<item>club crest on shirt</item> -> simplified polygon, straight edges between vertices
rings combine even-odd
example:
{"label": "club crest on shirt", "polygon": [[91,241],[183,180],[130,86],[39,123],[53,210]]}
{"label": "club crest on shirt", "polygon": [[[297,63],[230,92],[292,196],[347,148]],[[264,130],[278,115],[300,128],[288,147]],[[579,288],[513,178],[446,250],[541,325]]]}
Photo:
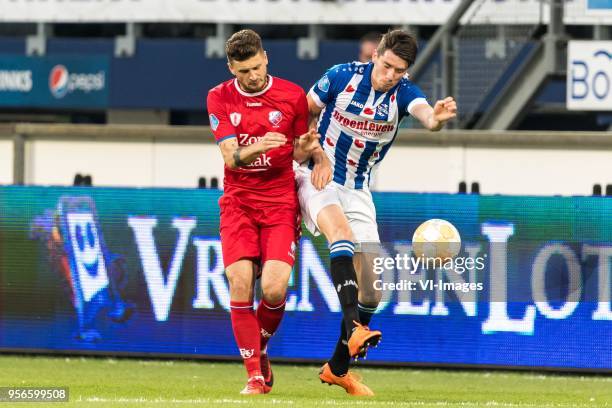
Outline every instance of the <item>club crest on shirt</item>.
{"label": "club crest on shirt", "polygon": [[389,112],[389,109],[387,104],[381,103],[383,104],[378,105],[376,112],[377,112],[377,116],[387,116]]}
{"label": "club crest on shirt", "polygon": [[282,120],[282,113],[279,111],[273,111],[269,112],[269,120],[271,124],[275,127],[278,127],[279,124]]}
{"label": "club crest on shirt", "polygon": [[219,125],[219,121],[215,115],[213,114],[211,114],[209,115],[210,125],[213,131],[216,131]]}
{"label": "club crest on shirt", "polygon": [[230,115],[230,120],[233,126],[236,127],[240,124],[241,118],[241,114],[236,112],[232,112]]}
{"label": "club crest on shirt", "polygon": [[323,92],[328,92],[330,86],[330,82],[328,76],[326,75],[319,80],[317,85],[319,89]]}

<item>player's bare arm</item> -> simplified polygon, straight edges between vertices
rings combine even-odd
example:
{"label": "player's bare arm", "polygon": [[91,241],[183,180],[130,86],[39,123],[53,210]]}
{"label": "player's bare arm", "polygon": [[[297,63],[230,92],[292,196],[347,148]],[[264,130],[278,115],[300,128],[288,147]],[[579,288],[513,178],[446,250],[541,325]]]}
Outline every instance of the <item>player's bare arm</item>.
{"label": "player's bare arm", "polygon": [[257,142],[247,146],[239,146],[236,138],[231,138],[224,141],[219,144],[220,149],[222,153],[224,161],[228,167],[233,169],[253,163],[261,154],[285,144],[287,140],[283,134],[275,132],[268,132]]}
{"label": "player's bare arm", "polygon": [[424,127],[432,131],[437,131],[443,128],[446,122],[456,117],[457,113],[457,107],[455,99],[449,96],[442,100],[438,100],[435,104],[433,108],[427,104],[420,104],[415,106],[412,110],[411,115],[418,119]]}
{"label": "player's bare arm", "polygon": [[322,108],[318,106],[312,97],[308,94],[307,97],[309,113],[309,129],[314,129],[316,130],[319,117],[320,114],[322,110]]}
{"label": "player's bare arm", "polygon": [[299,136],[295,139],[293,155],[294,160],[301,164],[302,163],[311,158],[312,155],[315,151],[320,150],[322,151],[319,140],[321,136],[314,129],[310,128],[310,130],[304,134]]}
{"label": "player's bare arm", "polygon": [[311,175],[311,181],[314,186],[317,190],[322,190],[326,185],[330,183],[333,177],[333,173],[332,169],[331,164],[325,153],[322,149],[318,149],[320,150],[315,151],[312,156],[314,163],[313,169]]}
{"label": "player's bare arm", "polygon": [[[333,177],[333,174],[330,162],[322,148],[313,152],[312,157],[314,162],[314,166],[311,175],[311,182],[317,190],[322,190],[326,185],[330,183]],[[310,95],[307,95],[309,114],[309,129],[316,132],[317,122],[320,114],[323,109],[317,105]]]}
{"label": "player's bare arm", "polygon": [[311,158],[313,159],[314,165],[311,180],[317,190],[321,190],[331,181],[332,175],[331,163],[330,163],[319,142],[320,136],[315,129],[311,128],[308,132],[296,139],[296,142],[294,150],[294,158],[299,164]]}

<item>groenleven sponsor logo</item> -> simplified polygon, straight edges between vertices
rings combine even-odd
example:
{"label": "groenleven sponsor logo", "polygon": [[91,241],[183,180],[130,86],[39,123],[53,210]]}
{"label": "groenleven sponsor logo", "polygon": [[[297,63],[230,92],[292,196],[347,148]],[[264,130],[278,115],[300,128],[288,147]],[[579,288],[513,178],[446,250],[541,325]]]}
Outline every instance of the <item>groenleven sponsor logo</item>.
{"label": "groenleven sponsor logo", "polygon": [[340,124],[353,130],[367,131],[384,133],[385,132],[392,132],[395,128],[394,124],[383,123],[383,124],[367,120],[361,120],[348,118],[340,113],[336,110],[334,110],[332,117]]}

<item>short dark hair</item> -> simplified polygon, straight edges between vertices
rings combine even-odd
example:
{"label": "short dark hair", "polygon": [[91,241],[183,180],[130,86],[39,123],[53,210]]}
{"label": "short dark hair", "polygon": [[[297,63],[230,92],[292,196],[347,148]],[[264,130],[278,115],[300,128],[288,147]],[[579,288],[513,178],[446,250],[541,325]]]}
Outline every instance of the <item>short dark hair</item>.
{"label": "short dark hair", "polygon": [[254,31],[250,29],[244,29],[233,34],[226,42],[225,49],[227,57],[229,61],[244,61],[256,55],[263,50],[261,37]]}
{"label": "short dark hair", "polygon": [[377,49],[377,52],[379,56],[383,55],[385,51],[390,50],[396,55],[408,63],[409,67],[415,62],[418,49],[416,38],[411,34],[406,31],[399,29],[391,30],[384,34]]}

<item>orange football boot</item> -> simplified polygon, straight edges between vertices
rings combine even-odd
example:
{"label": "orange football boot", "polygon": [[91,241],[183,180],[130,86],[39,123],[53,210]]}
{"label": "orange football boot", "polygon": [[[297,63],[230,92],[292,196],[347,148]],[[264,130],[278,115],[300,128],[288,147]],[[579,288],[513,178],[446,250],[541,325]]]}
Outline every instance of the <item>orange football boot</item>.
{"label": "orange football boot", "polygon": [[352,322],[356,325],[348,341],[348,347],[350,356],[356,359],[360,357],[365,358],[368,347],[376,347],[380,341],[382,336],[381,332],[377,330],[371,330],[367,327],[355,321]]}
{"label": "orange football boot", "polygon": [[329,385],[337,385],[345,389],[348,394],[355,396],[374,396],[374,394],[370,388],[361,382],[360,376],[350,371],[343,376],[338,376],[334,375],[330,368],[328,362],[320,369],[319,377],[322,383],[326,383]]}

